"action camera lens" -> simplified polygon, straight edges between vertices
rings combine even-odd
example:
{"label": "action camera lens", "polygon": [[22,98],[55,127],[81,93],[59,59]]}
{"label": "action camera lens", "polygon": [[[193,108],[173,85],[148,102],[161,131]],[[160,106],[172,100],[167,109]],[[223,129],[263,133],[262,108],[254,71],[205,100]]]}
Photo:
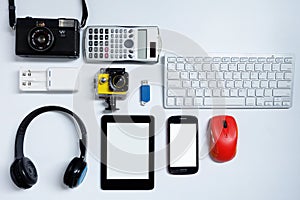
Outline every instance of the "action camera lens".
{"label": "action camera lens", "polygon": [[28,36],[28,39],[29,45],[33,50],[38,51],[45,51],[49,49],[52,46],[54,39],[52,32],[47,28],[43,27],[36,27],[31,30]]}
{"label": "action camera lens", "polygon": [[121,88],[125,86],[126,82],[126,80],[124,76],[122,75],[118,75],[114,77],[112,82],[114,87],[117,88]]}

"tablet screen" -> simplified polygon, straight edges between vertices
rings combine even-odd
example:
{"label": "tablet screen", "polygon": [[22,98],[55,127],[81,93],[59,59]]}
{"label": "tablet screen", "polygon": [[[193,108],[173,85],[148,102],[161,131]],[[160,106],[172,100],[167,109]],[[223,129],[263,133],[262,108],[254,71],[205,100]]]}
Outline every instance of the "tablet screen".
{"label": "tablet screen", "polygon": [[154,154],[155,156],[154,147],[154,116],[120,115],[104,115],[101,119],[101,188],[105,190],[150,190],[154,188]]}
{"label": "tablet screen", "polygon": [[108,123],[107,126],[107,179],[148,179],[149,177],[149,123]]}

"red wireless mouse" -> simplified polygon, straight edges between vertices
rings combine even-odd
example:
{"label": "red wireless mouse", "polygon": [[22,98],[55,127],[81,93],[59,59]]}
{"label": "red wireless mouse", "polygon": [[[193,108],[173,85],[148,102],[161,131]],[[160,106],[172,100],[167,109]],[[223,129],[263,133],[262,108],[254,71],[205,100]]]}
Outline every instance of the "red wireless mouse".
{"label": "red wireless mouse", "polygon": [[216,116],[211,119],[209,123],[210,139],[210,155],[213,160],[217,162],[225,162],[229,161],[234,158],[236,154],[238,135],[238,129],[237,124],[235,120],[232,116],[220,115],[222,116]]}

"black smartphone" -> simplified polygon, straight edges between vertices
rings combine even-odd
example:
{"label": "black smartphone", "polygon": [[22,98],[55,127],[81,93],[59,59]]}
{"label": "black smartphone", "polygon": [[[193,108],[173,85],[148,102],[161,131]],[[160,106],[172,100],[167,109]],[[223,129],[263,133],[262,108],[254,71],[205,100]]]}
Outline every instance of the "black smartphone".
{"label": "black smartphone", "polygon": [[168,120],[167,125],[167,129],[168,135],[167,133],[168,151],[168,170],[170,174],[183,175],[189,174],[193,174],[197,173],[199,168],[198,137],[198,119],[193,116],[171,116]]}

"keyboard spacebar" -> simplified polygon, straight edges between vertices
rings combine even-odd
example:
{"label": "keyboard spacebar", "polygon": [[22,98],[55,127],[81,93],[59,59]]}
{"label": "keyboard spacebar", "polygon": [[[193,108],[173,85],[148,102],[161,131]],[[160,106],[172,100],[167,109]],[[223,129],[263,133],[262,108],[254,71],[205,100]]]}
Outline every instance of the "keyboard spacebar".
{"label": "keyboard spacebar", "polygon": [[244,106],[245,104],[245,98],[205,98],[204,101],[204,105],[209,106]]}

